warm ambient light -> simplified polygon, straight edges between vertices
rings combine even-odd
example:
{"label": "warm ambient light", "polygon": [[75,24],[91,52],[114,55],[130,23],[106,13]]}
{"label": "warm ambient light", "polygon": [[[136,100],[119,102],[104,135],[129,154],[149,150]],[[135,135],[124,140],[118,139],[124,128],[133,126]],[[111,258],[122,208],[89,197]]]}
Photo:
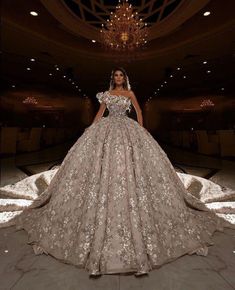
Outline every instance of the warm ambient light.
{"label": "warm ambient light", "polygon": [[30,96],[26,98],[22,101],[24,104],[30,105],[34,105],[38,104],[38,102],[36,98],[32,96],[33,97]]}
{"label": "warm ambient light", "polygon": [[119,51],[127,51],[129,52],[139,48],[147,43],[147,37],[150,30],[146,27],[147,23],[143,23],[142,18],[139,18],[137,10],[134,15],[133,8],[129,5],[128,1],[120,3],[119,0],[120,5],[116,6],[116,10],[110,14],[110,19],[106,19],[105,26],[102,22],[102,27],[100,36],[101,36],[102,43],[107,49]]}
{"label": "warm ambient light", "polygon": [[38,16],[38,13],[35,11],[30,11],[30,14],[33,16]]}
{"label": "warm ambient light", "polygon": [[206,108],[215,106],[215,104],[213,103],[214,102],[209,99],[205,99],[201,102],[200,107],[202,108]]}
{"label": "warm ambient light", "polygon": [[206,11],[206,13],[205,11],[203,15],[206,16],[208,16],[212,13],[210,11]]}
{"label": "warm ambient light", "polygon": [[93,39],[92,38],[92,42],[95,43],[97,41]]}

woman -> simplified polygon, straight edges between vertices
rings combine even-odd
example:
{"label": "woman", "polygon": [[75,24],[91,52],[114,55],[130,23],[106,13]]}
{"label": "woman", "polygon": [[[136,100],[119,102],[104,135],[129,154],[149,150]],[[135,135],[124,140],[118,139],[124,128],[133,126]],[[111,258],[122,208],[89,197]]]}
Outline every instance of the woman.
{"label": "woman", "polygon": [[[136,275],[145,274],[154,269],[185,254],[207,255],[208,246],[213,244],[211,237],[214,231],[222,229],[231,225],[217,216],[201,202],[189,194],[174,169],[166,154],[151,135],[143,126],[143,120],[141,110],[134,93],[131,89],[126,72],[123,68],[117,68],[112,71],[110,86],[108,91],[98,93],[97,98],[100,103],[100,107],[93,122],[71,148],[53,178],[48,187],[36,201],[19,216],[14,219],[18,228],[24,228],[29,234],[29,240],[36,254],[47,253],[64,262],[73,264],[89,271],[90,275],[95,275],[128,272],[132,272]],[[131,104],[136,109],[138,122],[128,117],[127,111],[131,109]],[[110,114],[106,117],[102,116],[107,107]]]}

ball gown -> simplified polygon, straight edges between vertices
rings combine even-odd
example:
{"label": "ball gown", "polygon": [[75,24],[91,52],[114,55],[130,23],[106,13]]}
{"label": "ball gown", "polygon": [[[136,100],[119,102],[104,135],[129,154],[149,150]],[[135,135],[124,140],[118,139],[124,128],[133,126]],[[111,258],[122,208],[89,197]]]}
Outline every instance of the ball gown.
{"label": "ball gown", "polygon": [[[227,221],[218,216],[201,201],[190,193],[186,188],[176,172],[167,155],[150,133],[136,121],[128,116],[132,103],[128,97],[120,95],[113,95],[108,91],[97,93],[96,97],[100,103],[104,102],[110,114],[92,123],[77,140],[67,153],[63,161],[46,188],[35,200],[13,219],[14,223],[18,229],[25,229],[29,237],[29,242],[33,247],[35,254],[48,254],[63,262],[85,269],[92,275],[130,272],[139,275],[146,273],[185,254],[207,255],[209,246],[213,245],[212,235],[216,231],[223,231],[224,227],[235,227]],[[22,180],[23,188],[29,186]]]}

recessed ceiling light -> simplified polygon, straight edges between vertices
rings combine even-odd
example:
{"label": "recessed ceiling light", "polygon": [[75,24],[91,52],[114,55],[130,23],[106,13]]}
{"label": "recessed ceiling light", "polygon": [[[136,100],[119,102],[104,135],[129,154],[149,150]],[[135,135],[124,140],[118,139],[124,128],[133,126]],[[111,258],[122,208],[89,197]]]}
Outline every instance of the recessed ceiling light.
{"label": "recessed ceiling light", "polygon": [[160,86],[163,87],[163,85]]}
{"label": "recessed ceiling light", "polygon": [[59,67],[56,67],[56,70],[59,70]]}
{"label": "recessed ceiling light", "polygon": [[75,87],[78,88],[78,86]]}
{"label": "recessed ceiling light", "polygon": [[159,89],[158,87],[157,91],[161,90]]}
{"label": "recessed ceiling light", "polygon": [[172,76],[174,75],[170,75],[170,78],[174,77]]}
{"label": "recessed ceiling light", "polygon": [[81,91],[81,89],[78,90]]}
{"label": "recessed ceiling light", "polygon": [[73,81],[72,84],[75,84]]}
{"label": "recessed ceiling light", "polygon": [[52,73],[49,73],[50,76],[52,76]]}
{"label": "recessed ceiling light", "polygon": [[29,67],[27,67],[27,70],[30,71],[32,69]]}
{"label": "recessed ceiling light", "polygon": [[66,78],[66,75],[63,75],[63,78]]}
{"label": "recessed ceiling light", "polygon": [[15,88],[15,85],[12,85],[12,88]]}
{"label": "recessed ceiling light", "polygon": [[208,16],[212,13],[209,11],[207,11],[203,13],[204,16]]}
{"label": "recessed ceiling light", "polygon": [[167,82],[168,81],[164,81],[165,85]]}
{"label": "recessed ceiling light", "polygon": [[177,70],[180,70],[182,68],[178,67]]}
{"label": "recessed ceiling light", "polygon": [[97,41],[93,39],[92,38],[92,42],[95,43]]}
{"label": "recessed ceiling light", "polygon": [[207,73],[211,73],[211,71],[209,70],[207,70]]}
{"label": "recessed ceiling light", "polygon": [[224,87],[222,87],[221,90],[224,91]]}
{"label": "recessed ceiling light", "polygon": [[207,64],[207,61],[203,61],[203,64]]}
{"label": "recessed ceiling light", "polygon": [[31,58],[30,61],[34,62],[35,60],[35,58]]}
{"label": "recessed ceiling light", "polygon": [[184,74],[183,78],[186,79],[186,76]]}
{"label": "recessed ceiling light", "polygon": [[33,16],[38,16],[38,13],[35,11],[30,11],[30,14]]}
{"label": "recessed ceiling light", "polygon": [[71,79],[68,80],[71,81]]}

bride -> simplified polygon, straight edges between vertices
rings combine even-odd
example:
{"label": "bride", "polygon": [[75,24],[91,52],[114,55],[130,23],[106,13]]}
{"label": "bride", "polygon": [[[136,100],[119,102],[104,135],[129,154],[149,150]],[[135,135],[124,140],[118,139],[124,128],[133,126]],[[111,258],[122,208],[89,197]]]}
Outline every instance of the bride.
{"label": "bride", "polygon": [[[47,253],[66,263],[70,263],[78,267],[86,269],[90,275],[94,275],[129,272],[139,275],[145,274],[152,270],[185,254],[208,255],[208,246],[213,244],[211,237],[216,230],[223,231],[224,227],[235,227],[228,222],[218,216],[197,198],[190,194],[177,174],[166,154],[152,136],[143,126],[143,120],[140,106],[130,86],[127,74],[123,68],[117,68],[112,71],[109,90],[97,93],[96,97],[100,103],[100,107],[92,123],[70,149],[48,186],[38,198],[19,215],[13,219],[18,229],[25,229],[29,235],[29,242],[33,247],[35,254]],[[132,104],[136,111],[138,122],[128,116],[127,111],[130,111]],[[107,117],[103,117],[106,107],[110,113]]]}

